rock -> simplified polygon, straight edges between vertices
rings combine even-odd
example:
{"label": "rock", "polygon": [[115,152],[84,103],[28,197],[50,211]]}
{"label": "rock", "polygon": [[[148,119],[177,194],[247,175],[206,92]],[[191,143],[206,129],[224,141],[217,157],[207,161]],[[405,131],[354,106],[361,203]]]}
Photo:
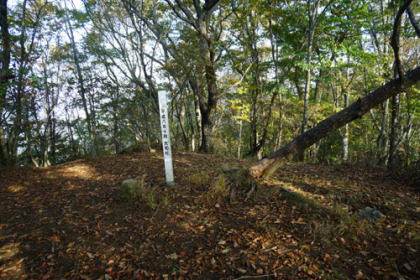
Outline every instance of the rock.
{"label": "rock", "polygon": [[134,187],[139,183],[137,180],[133,179],[127,179],[122,182],[122,186],[123,190],[125,188],[130,188],[130,189]]}
{"label": "rock", "polygon": [[132,199],[135,198],[139,191],[140,185],[141,185],[139,181],[134,179],[126,179],[128,180],[124,180],[121,185],[121,196],[122,200],[127,201]]}
{"label": "rock", "polygon": [[119,153],[124,154],[130,154],[142,152],[146,152],[148,151],[153,154],[157,152],[159,149],[159,151],[162,150],[162,145],[159,143],[154,143],[156,142],[150,143],[150,149],[146,142],[137,142],[125,148]]}
{"label": "rock", "polygon": [[386,232],[387,231],[391,233],[395,233],[394,234],[398,233],[398,229],[390,228],[386,228]]}
{"label": "rock", "polygon": [[377,221],[382,218],[386,216],[379,211],[371,208],[369,207],[367,207],[362,210],[358,212],[358,215],[361,220]]}

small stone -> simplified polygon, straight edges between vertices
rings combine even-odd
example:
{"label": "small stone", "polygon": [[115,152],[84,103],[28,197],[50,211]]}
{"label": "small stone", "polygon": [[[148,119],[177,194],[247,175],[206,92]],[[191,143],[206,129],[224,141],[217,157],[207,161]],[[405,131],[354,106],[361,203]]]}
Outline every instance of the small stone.
{"label": "small stone", "polygon": [[398,233],[398,229],[392,228],[387,228],[386,230],[391,233]]}
{"label": "small stone", "polygon": [[379,211],[374,209],[367,207],[362,210],[358,212],[358,215],[361,220],[367,220],[375,222],[384,217],[386,216]]}

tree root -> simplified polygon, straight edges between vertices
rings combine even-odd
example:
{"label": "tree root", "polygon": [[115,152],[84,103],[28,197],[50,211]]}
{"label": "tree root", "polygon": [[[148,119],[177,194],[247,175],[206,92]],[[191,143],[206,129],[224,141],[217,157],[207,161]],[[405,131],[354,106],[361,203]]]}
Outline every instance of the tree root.
{"label": "tree root", "polygon": [[[236,190],[237,188],[242,186],[242,184],[240,184],[238,180],[236,180],[230,183],[230,189],[228,198],[227,198],[229,203],[233,202],[234,198],[235,198]],[[244,191],[242,193],[245,198],[245,200],[247,200],[251,197],[254,192],[258,190],[258,185],[253,179],[251,182],[251,186]]]}

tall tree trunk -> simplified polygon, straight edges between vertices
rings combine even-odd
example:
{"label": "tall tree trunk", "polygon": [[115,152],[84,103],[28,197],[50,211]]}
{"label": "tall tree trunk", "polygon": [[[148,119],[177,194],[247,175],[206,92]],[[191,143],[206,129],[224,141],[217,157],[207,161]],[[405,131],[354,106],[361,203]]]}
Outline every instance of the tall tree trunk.
{"label": "tall tree trunk", "polygon": [[118,119],[119,121],[118,114],[118,108],[117,103],[119,99],[120,94],[119,91],[119,85],[117,85],[116,90],[116,97],[115,95],[112,101],[112,105],[113,131],[113,138],[115,153],[119,155],[121,151],[121,147],[119,137],[119,126]]}
{"label": "tall tree trunk", "polygon": [[420,81],[420,66],[408,72],[407,72],[403,79],[394,79],[371,93],[362,99],[359,99],[348,107],[344,109],[332,116],[322,121],[316,126],[297,137],[282,148],[272,153],[262,160],[254,164],[249,170],[250,175],[256,179],[262,176],[267,177],[271,175],[284,161],[303,151],[321,139],[348,123],[356,119],[360,118],[372,108],[377,106],[385,101],[389,98],[398,94],[410,88],[411,86]]}
{"label": "tall tree trunk", "polygon": [[378,165],[385,165],[387,161],[388,136],[389,118],[389,100],[386,100],[383,106],[381,129],[377,138],[376,144],[377,146],[376,160]]}
{"label": "tall tree trunk", "polygon": [[[400,113],[400,95],[395,95],[391,100],[391,127],[389,152],[388,165],[389,170],[393,169],[397,163],[395,158],[396,156],[396,152],[398,147],[400,135],[399,127]],[[399,73],[401,66],[396,63],[394,67],[395,68],[394,75],[395,79]],[[396,39],[397,43],[400,47],[399,48],[403,46],[401,38],[398,34]],[[405,23],[405,18],[406,17],[402,16],[400,22],[399,27],[404,27]]]}
{"label": "tall tree trunk", "polygon": [[[214,59],[215,55],[210,42],[208,41],[206,33],[200,33],[200,43],[201,53],[203,57],[205,66],[205,74],[207,85],[207,100],[206,104],[201,104],[202,126],[202,144],[200,150],[206,153],[212,152],[212,143],[214,123],[213,122],[215,116],[218,98],[217,79],[215,70]],[[204,26],[202,32],[207,28]]]}
{"label": "tall tree trunk", "polygon": [[[345,124],[341,131],[342,151],[341,159],[342,163],[346,163],[349,159],[349,125]],[[349,105],[350,96],[350,92],[348,88],[348,85],[343,85],[342,88],[343,95],[344,101],[344,108],[348,107]],[[350,82],[350,76],[349,69],[350,68],[346,67],[346,83],[351,83]],[[349,57],[348,59],[348,64],[349,62]]]}
{"label": "tall tree trunk", "polygon": [[[276,45],[277,45],[273,31],[273,28],[272,19],[270,16],[269,21],[269,29],[270,35],[271,49],[271,53],[272,59],[274,63],[275,77],[275,84],[274,91],[278,91],[277,93],[279,97],[279,104],[278,108],[279,112],[279,117],[277,135],[275,144],[275,148],[276,150],[280,148],[282,144],[283,121],[283,96],[281,90],[280,92],[279,83],[279,68],[277,62],[276,64],[277,58],[277,54]],[[271,7],[272,11],[275,7]]]}
{"label": "tall tree trunk", "polygon": [[[89,145],[90,153],[92,157],[96,157],[97,153],[95,147],[95,136],[94,131],[92,125],[91,115],[88,108],[87,92],[86,90],[83,76],[79,59],[79,55],[77,50],[72,26],[68,15],[68,11],[66,10],[65,14],[69,37],[72,50],[73,54],[73,58],[76,68],[76,72],[78,83],[78,88],[79,94],[82,99],[83,108],[86,116],[86,120],[88,129],[89,139]],[[65,6],[67,10],[66,1],[64,1]]]}
{"label": "tall tree trunk", "polygon": [[79,147],[76,143],[73,130],[73,127],[70,121],[70,118],[68,110],[68,106],[66,104],[65,108],[66,124],[68,132],[68,134],[70,138],[71,149],[72,153],[71,158],[77,158],[79,155]]}
{"label": "tall tree trunk", "polygon": [[200,108],[201,89],[199,85],[195,76],[188,78],[189,84],[193,93],[194,101],[194,105],[195,119],[197,128],[198,142],[199,147],[203,146],[202,145],[203,130],[202,125],[202,114]]}
{"label": "tall tree trunk", "polygon": [[197,33],[200,44],[199,44],[201,59],[204,66],[204,71],[207,88],[207,95],[204,101],[199,95],[201,116],[202,134],[202,140],[200,150],[204,152],[210,152],[212,149],[211,141],[212,141],[214,127],[215,125],[213,121],[215,116],[217,104],[219,98],[219,94],[217,86],[217,78],[215,68],[215,56],[214,41],[218,39],[215,37],[216,31],[211,29],[212,14],[218,7],[221,1],[222,0],[206,0],[202,5],[202,1],[196,0],[193,1],[193,5],[195,12],[188,7],[182,0],[174,0],[175,2],[169,0],[165,0],[179,18],[187,23],[194,28]]}
{"label": "tall tree trunk", "polygon": [[50,138],[51,155],[52,161],[52,165],[56,165],[57,164],[56,149],[56,134],[57,136],[56,128],[56,124],[55,111],[52,112],[52,117],[50,125],[51,125],[50,130],[51,131]]}
{"label": "tall tree trunk", "polygon": [[26,34],[26,5],[27,1],[24,0],[22,6],[22,27],[19,41],[20,45],[20,63],[18,71],[17,81],[17,89],[15,103],[14,103],[16,114],[11,132],[8,139],[10,156],[11,156],[12,164],[14,165],[17,159],[18,143],[19,135],[22,129],[22,104],[23,92],[25,87],[23,79],[24,77],[24,72],[26,65],[25,61],[28,54],[26,54],[25,42]]}
{"label": "tall tree trunk", "polygon": [[8,15],[7,0],[0,0],[0,22],[2,43],[1,62],[2,67],[0,71],[0,164],[5,165],[10,165],[10,160],[6,141],[5,132],[3,129],[4,122],[3,117],[3,113],[6,102],[6,96],[9,83],[10,74],[10,70],[9,68],[11,55],[10,40],[7,17]]}
{"label": "tall tree trunk", "polygon": [[[342,148],[342,152],[341,159],[342,163],[344,163],[348,162],[349,158],[349,125],[347,124],[345,124],[342,130],[341,134]],[[349,103],[349,98],[350,98],[349,94],[346,94],[344,97],[344,101],[345,107],[348,107]]]}
{"label": "tall tree trunk", "polygon": [[391,100],[391,128],[389,145],[389,150],[388,169],[390,169],[394,168],[396,163],[397,163],[395,159],[398,146],[399,134],[399,126],[400,104],[400,95],[395,95]]}
{"label": "tall tree trunk", "polygon": [[[308,29],[308,39],[307,44],[308,42],[307,50],[306,65],[307,69],[306,70],[305,89],[304,94],[304,104],[302,122],[301,129],[301,133],[304,133],[306,131],[308,118],[309,106],[309,100],[311,85],[311,64],[313,47],[314,41],[314,37],[316,25],[316,20],[318,12],[319,4],[319,0],[315,0],[314,7],[312,7],[311,0],[307,0],[307,10],[309,22]],[[299,160],[303,161],[304,157],[303,150],[299,156]]]}
{"label": "tall tree trunk", "polygon": [[[54,108],[54,101],[48,82],[47,66],[47,61],[43,61],[44,82],[45,94],[45,104],[47,119],[45,126],[44,135],[40,136],[44,139],[40,142],[44,145],[42,145],[42,166],[49,166],[50,162],[48,158],[48,148],[51,143],[52,135],[52,115]],[[37,114],[36,110],[34,110],[34,114]]]}

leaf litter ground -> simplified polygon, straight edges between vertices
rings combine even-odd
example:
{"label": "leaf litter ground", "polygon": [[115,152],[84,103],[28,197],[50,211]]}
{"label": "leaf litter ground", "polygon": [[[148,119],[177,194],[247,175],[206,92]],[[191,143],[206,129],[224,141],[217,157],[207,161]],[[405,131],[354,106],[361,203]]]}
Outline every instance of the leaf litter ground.
{"label": "leaf litter ground", "polygon": [[[381,171],[351,166],[334,167],[330,166],[291,164],[280,169],[271,181],[261,185],[251,199],[245,200],[238,194],[233,202],[227,203],[223,192],[216,192],[216,185],[222,186],[221,165],[234,167],[248,163],[218,156],[179,152],[174,152],[175,186],[169,188],[164,185],[163,161],[161,155],[142,152],[129,155],[107,156],[97,159],[85,159],[47,168],[19,168],[0,171],[0,278],[5,279],[420,279],[420,204],[419,195],[394,180]],[[122,202],[120,186],[122,181],[131,178],[141,178],[155,193],[145,201]],[[359,220],[357,212],[367,207],[381,211],[387,217],[375,222]]]}

